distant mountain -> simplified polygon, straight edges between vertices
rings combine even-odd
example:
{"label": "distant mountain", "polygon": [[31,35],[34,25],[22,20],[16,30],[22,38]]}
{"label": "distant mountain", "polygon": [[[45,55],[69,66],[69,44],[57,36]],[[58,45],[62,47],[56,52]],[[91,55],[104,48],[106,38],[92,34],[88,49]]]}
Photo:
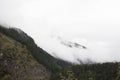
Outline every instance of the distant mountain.
{"label": "distant mountain", "polygon": [[[93,63],[89,60],[85,63],[87,64],[82,63],[81,60],[78,59],[79,62],[83,64],[78,65],[70,63],[60,59],[58,59],[50,55],[45,51],[41,48],[36,45],[33,39],[24,32],[22,30],[15,28],[7,28],[3,26],[0,26],[0,80],[120,80],[120,63],[103,63],[101,64],[97,63]],[[68,41],[61,39],[63,38],[58,38],[61,44],[61,45],[65,46],[69,48],[87,49],[87,47],[75,42]]]}

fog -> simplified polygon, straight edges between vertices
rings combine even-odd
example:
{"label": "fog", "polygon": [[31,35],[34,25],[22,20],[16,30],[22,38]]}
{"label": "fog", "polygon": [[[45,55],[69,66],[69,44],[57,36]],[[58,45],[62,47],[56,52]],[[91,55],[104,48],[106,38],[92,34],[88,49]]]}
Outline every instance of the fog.
{"label": "fog", "polygon": [[[50,54],[58,58],[73,62],[78,62],[77,60],[79,59],[83,61],[85,61],[89,59],[96,62],[107,62],[120,61],[120,30],[120,1],[118,0],[0,0],[0,24],[8,26],[20,28],[33,38],[37,44],[38,45],[45,50]],[[75,42],[85,46],[87,49],[78,48],[72,47],[74,48],[70,48],[66,46],[61,44],[59,39],[58,38],[58,37],[62,38],[65,41]]]}

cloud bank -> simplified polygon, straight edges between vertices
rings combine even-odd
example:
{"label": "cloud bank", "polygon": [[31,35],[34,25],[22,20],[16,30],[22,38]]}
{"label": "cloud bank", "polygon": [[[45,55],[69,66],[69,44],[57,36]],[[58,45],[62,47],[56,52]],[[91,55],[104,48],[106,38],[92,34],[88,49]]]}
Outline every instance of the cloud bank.
{"label": "cloud bank", "polygon": [[[31,36],[32,36],[37,44],[42,48],[47,51],[52,55],[59,58],[69,61],[73,62],[77,62],[77,58],[84,61],[88,59],[92,60],[96,62],[103,62],[120,61],[120,32],[119,33],[120,27],[120,14],[120,4],[119,6],[120,1],[118,0],[10,0],[12,1],[6,0],[0,0],[0,23],[5,25],[9,25],[15,27],[20,28],[26,32]],[[57,37],[59,37],[59,36],[64,40],[69,42],[74,42],[78,43],[87,47],[87,50],[84,49],[72,48],[67,47],[61,44]]]}

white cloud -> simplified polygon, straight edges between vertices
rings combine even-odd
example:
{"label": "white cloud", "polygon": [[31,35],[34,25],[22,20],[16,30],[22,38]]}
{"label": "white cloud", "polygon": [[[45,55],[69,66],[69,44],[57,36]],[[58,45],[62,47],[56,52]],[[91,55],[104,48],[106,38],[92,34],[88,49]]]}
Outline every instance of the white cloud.
{"label": "white cloud", "polygon": [[[34,38],[37,44],[41,47],[46,50],[51,54],[54,52],[55,57],[57,53],[60,58],[64,58],[65,60],[69,60],[74,62],[76,57],[81,59],[83,60],[89,58],[100,62],[107,61],[112,61],[117,60],[115,61],[120,61],[119,56],[120,51],[119,49],[120,45],[119,40],[120,42],[120,31],[119,33],[120,27],[120,14],[120,4],[119,6],[120,1],[118,0],[10,0],[12,1],[6,0],[0,0],[0,23],[3,24],[7,24],[13,26],[15,26],[22,29]],[[89,50],[70,49],[60,44],[55,38],[51,38],[51,36],[60,36],[64,39],[69,41],[73,41],[81,43],[81,44],[86,46]]]}

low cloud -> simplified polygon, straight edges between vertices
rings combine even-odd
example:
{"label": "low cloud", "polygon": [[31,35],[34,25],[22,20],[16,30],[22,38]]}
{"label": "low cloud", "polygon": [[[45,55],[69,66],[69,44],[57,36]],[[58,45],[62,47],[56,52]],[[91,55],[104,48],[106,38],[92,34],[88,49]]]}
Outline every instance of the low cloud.
{"label": "low cloud", "polygon": [[[74,62],[78,62],[78,60],[80,60],[84,61],[89,60],[97,62],[105,62],[120,61],[120,48],[120,30],[120,22],[120,13],[119,8],[120,10],[119,0],[114,0],[116,1],[110,0],[56,0],[10,0],[12,1],[6,0],[0,0],[0,23],[3,24],[15,27],[20,28],[34,38],[35,42],[42,48],[52,55],[59,58],[69,61]],[[81,49],[74,47],[71,48],[64,45],[55,37],[59,36],[63,39],[69,42],[76,43],[77,43],[86,47],[86,49]]]}

